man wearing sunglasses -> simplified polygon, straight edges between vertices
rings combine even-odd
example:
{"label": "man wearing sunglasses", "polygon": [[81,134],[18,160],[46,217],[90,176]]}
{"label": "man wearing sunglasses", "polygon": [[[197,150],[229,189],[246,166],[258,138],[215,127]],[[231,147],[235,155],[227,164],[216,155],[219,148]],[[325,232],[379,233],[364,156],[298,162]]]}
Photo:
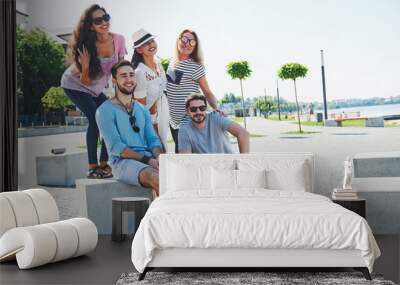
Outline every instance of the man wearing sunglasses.
{"label": "man wearing sunglasses", "polygon": [[192,120],[180,127],[178,137],[179,153],[234,153],[229,140],[228,133],[237,138],[240,153],[249,153],[249,134],[245,128],[223,116],[218,112],[207,113],[207,101],[205,95],[194,93],[187,98],[185,104],[188,117]]}
{"label": "man wearing sunglasses", "polygon": [[111,70],[112,79],[115,89],[115,96],[104,102],[97,110],[96,115],[96,119],[100,132],[103,137],[110,154],[110,163],[112,166],[114,177],[128,184],[143,186],[147,188],[151,188],[157,196],[159,192],[158,157],[161,152],[161,143],[153,127],[150,114],[148,110],[138,102],[134,102],[133,94],[136,84],[135,73],[132,64],[128,61],[123,60],[113,66]]}

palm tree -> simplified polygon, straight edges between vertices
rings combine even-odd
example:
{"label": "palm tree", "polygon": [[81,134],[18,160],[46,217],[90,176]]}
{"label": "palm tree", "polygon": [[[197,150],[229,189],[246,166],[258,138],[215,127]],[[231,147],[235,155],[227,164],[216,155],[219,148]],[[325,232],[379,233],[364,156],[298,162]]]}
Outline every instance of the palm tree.
{"label": "palm tree", "polygon": [[244,97],[242,84],[242,80],[246,79],[246,78],[250,77],[252,71],[249,66],[249,63],[246,61],[235,61],[237,62],[232,62],[228,63],[227,68],[227,72],[232,78],[233,79],[240,79],[241,92],[242,98],[242,109],[243,111],[244,125],[246,129],[246,117],[244,103]]}
{"label": "palm tree", "polygon": [[297,92],[296,83],[296,79],[300,77],[304,78],[307,75],[308,69],[307,67],[299,63],[288,63],[283,65],[282,65],[278,71],[278,76],[283,80],[292,79],[294,83],[295,96],[297,109],[298,118],[299,132],[302,133],[300,118],[299,106]]}

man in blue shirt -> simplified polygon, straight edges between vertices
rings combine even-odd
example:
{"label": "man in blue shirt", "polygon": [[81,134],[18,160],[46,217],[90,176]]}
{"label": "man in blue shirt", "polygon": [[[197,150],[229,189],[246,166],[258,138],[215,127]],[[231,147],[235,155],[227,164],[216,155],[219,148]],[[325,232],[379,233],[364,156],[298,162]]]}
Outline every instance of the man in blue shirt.
{"label": "man in blue shirt", "polygon": [[159,190],[159,176],[158,172],[159,164],[157,159],[162,150],[160,141],[153,127],[149,111],[132,97],[136,84],[135,73],[132,64],[128,61],[121,61],[112,67],[111,71],[112,75],[112,80],[115,90],[115,96],[106,101],[97,109],[96,116],[96,120],[101,134],[105,142],[110,155],[110,163],[112,167],[114,176],[119,180],[128,184],[139,185],[152,189],[158,197]]}
{"label": "man in blue shirt", "polygon": [[229,140],[228,133],[237,138],[240,153],[249,153],[249,134],[245,128],[223,116],[223,115],[218,112],[207,113],[207,101],[205,95],[194,93],[186,98],[186,108],[187,114],[191,121],[183,124],[179,131],[178,137],[179,153],[234,153]]}

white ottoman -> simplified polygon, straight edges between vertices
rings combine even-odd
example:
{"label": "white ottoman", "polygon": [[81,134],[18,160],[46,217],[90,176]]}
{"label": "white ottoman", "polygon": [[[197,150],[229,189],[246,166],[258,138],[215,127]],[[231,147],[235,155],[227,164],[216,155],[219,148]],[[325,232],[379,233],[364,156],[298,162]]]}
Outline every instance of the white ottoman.
{"label": "white ottoman", "polygon": [[62,221],[58,221],[59,217],[58,209],[53,198],[47,191],[40,189],[30,189],[32,190],[0,193],[0,212],[1,216],[0,231],[0,262],[16,258],[18,265],[20,269],[26,269],[69,258],[83,255],[95,249],[98,239],[98,235],[96,227],[93,222],[85,218],[76,218]]}

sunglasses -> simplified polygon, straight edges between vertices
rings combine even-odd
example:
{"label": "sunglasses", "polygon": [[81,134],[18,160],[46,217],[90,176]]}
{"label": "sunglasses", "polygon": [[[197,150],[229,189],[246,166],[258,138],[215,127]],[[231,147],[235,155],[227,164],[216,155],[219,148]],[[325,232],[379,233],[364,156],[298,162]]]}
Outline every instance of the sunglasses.
{"label": "sunglasses", "polygon": [[132,109],[131,112],[129,114],[129,120],[131,125],[134,132],[137,133],[140,131],[140,126],[139,128],[136,124],[136,119],[135,115],[132,115]]}
{"label": "sunglasses", "polygon": [[180,36],[180,41],[183,43],[192,47],[195,47],[197,43],[195,39],[191,39],[186,37],[187,36],[182,36],[181,38]]}
{"label": "sunglasses", "polygon": [[97,17],[92,19],[92,22],[96,25],[101,25],[103,21],[107,23],[108,22],[109,22],[111,17],[110,16],[109,14],[105,14],[101,17]]}
{"label": "sunglasses", "polygon": [[207,109],[207,106],[203,105],[201,106],[195,106],[189,107],[190,112],[195,113],[197,110],[198,109],[203,112],[204,111]]}

